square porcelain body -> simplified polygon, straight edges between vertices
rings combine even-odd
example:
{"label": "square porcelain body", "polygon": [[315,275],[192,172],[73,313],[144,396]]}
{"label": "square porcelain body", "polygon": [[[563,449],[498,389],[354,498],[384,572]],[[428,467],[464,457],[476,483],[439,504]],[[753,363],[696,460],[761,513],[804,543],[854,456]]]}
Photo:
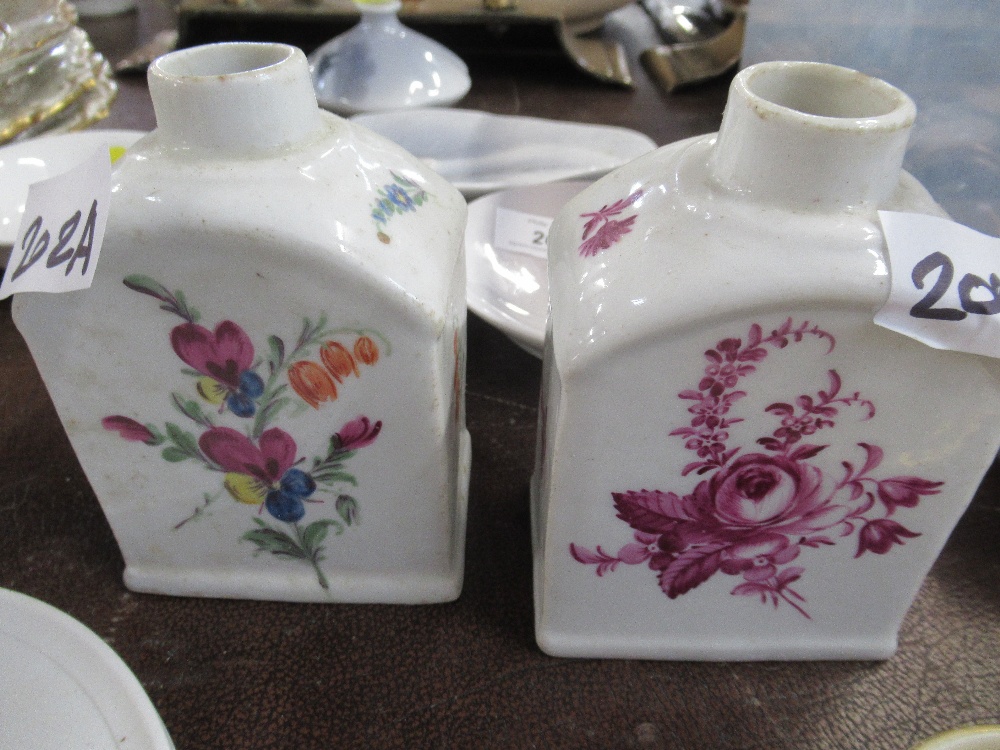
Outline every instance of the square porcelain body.
{"label": "square porcelain body", "polygon": [[[719,184],[709,168],[715,135],[670,145],[612,174],[571,200],[550,232],[551,304],[532,507],[537,639],[545,651],[560,656],[740,660],[777,659],[882,659],[894,653],[898,628],[924,577],[993,460],[1000,442],[1000,369],[996,360],[930,348],[871,322],[888,293],[887,260],[874,206],[820,207],[759,202]],[[942,214],[913,178],[904,173],[878,208]],[[605,224],[604,242],[586,243]]]}
{"label": "square porcelain body", "polygon": [[396,146],[342,119],[317,112],[317,126],[306,137],[276,150],[217,155],[179,146],[159,129],[135,145],[117,169],[108,228],[93,288],[63,295],[19,295],[14,312],[73,445],[123,551],[126,584],[135,590],[180,595],[318,601],[435,602],[457,598],[461,587],[470,446],[464,423],[465,272],[461,241],[466,205],[456,190]]}

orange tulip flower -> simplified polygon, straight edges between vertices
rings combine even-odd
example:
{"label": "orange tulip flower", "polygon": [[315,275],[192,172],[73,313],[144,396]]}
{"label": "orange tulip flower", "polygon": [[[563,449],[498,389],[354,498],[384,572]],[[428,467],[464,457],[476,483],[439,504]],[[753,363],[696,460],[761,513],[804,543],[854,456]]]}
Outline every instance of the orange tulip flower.
{"label": "orange tulip flower", "polygon": [[379,351],[377,346],[373,340],[367,336],[361,336],[356,341],[353,348],[355,357],[366,365],[373,365],[379,360]]}
{"label": "orange tulip flower", "polygon": [[337,390],[333,381],[324,369],[312,361],[299,361],[290,366],[288,372],[289,382],[297,394],[314,408],[319,408],[319,403],[323,401],[332,401],[337,399]]}
{"label": "orange tulip flower", "polygon": [[320,356],[327,369],[339,384],[343,378],[353,373],[356,377],[360,377],[360,373],[352,355],[343,345],[335,341],[328,341],[320,348]]}

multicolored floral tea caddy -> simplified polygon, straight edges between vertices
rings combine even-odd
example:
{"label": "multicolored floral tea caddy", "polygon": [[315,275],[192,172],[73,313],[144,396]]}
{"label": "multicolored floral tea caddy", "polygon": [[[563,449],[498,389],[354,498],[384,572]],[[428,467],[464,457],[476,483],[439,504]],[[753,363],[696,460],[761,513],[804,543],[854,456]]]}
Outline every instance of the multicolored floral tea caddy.
{"label": "multicolored floral tea caddy", "polygon": [[545,353],[537,460],[532,500],[537,639],[544,650],[554,655],[670,659],[882,659],[895,652],[899,627],[927,572],[997,452],[1000,435],[1000,367],[995,359],[936,350],[872,323],[889,290],[888,263],[877,208],[942,215],[922,186],[900,169],[914,108],[908,97],[888,84],[842,68],[808,63],[764,63],[736,76],[720,132],[670,145],[613,173],[573,199],[558,216],[550,234],[550,320]]}
{"label": "multicolored floral tea caddy", "polygon": [[132,148],[117,168],[106,237],[92,289],[60,295],[19,295],[14,316],[31,349],[72,443],[123,551],[126,584],[134,590],[179,595],[311,601],[432,602],[455,599],[461,590],[470,445],[464,422],[465,276],[462,240],[466,204],[456,190],[394,144],[317,108],[305,58],[297,48],[267,44],[222,44],[184,50],[157,60],[149,75],[159,128]]}

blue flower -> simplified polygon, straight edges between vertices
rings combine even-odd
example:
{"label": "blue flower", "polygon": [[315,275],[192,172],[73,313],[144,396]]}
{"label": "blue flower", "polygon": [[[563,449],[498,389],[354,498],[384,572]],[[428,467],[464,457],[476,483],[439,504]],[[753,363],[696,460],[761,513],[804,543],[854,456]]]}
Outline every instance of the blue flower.
{"label": "blue flower", "polygon": [[278,520],[286,522],[295,522],[301,519],[305,514],[304,500],[308,498],[316,489],[316,483],[309,474],[298,469],[293,468],[286,470],[279,483],[279,488],[268,491],[265,502],[265,506],[270,514]]}
{"label": "blue flower", "polygon": [[401,187],[397,185],[391,185],[387,187],[387,195],[390,201],[398,207],[402,211],[411,211],[415,210],[415,205],[410,195]]}

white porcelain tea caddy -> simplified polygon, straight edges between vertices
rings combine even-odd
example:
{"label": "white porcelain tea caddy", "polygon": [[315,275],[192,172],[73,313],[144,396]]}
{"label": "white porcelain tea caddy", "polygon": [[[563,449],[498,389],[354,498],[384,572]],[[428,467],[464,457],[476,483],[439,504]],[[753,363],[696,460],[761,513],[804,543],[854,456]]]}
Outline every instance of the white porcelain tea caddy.
{"label": "white porcelain tea caddy", "polygon": [[461,587],[470,444],[464,421],[465,274],[462,241],[466,209],[461,194],[398,146],[317,107],[304,54],[286,45],[237,43],[197,47],[169,54],[154,63],[148,77],[159,127],[129,150],[115,172],[109,223],[94,283],[89,290],[56,295],[18,294],[13,312],[125,557],[125,582],[133,590],[178,595],[310,601],[433,603],[457,598]]}
{"label": "white porcelain tea caddy", "polygon": [[888,260],[876,209],[943,214],[924,189],[900,168],[915,108],[907,96],[887,83],[839,67],[806,63],[766,63],[746,69],[734,79],[720,132],[667,146],[614,172],[569,201],[552,226],[549,245],[551,314],[546,344],[537,459],[532,499],[537,639],[545,652],[565,656],[732,660],[791,659],[883,659],[895,652],[900,624],[928,570],[996,454],[1000,437],[1000,367],[995,359],[937,350],[872,324],[889,291]]}

